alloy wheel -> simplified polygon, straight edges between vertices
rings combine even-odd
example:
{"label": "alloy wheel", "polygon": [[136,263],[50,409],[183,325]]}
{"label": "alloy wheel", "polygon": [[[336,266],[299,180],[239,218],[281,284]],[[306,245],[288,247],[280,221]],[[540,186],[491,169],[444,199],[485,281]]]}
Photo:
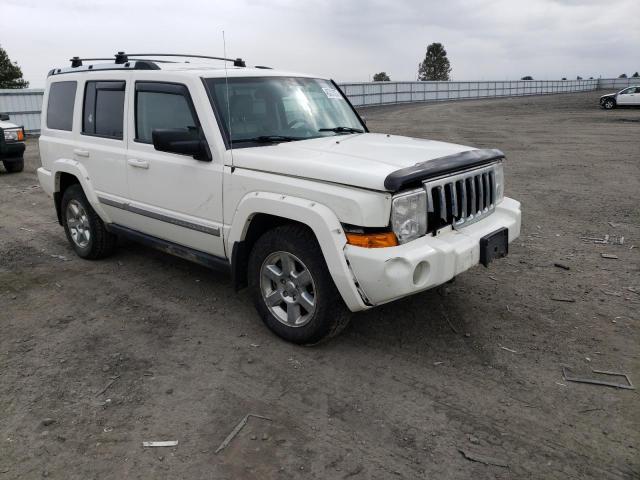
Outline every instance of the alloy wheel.
{"label": "alloy wheel", "polygon": [[290,327],[300,327],[306,325],[313,317],[316,307],[316,289],[310,272],[304,263],[296,256],[287,252],[279,251],[271,254],[264,260],[260,272],[260,287],[263,299],[270,312],[283,324]]}
{"label": "alloy wheel", "polygon": [[74,243],[81,248],[86,248],[91,240],[91,235],[89,219],[86,211],[79,201],[73,199],[67,204],[66,215],[66,220],[69,231]]}

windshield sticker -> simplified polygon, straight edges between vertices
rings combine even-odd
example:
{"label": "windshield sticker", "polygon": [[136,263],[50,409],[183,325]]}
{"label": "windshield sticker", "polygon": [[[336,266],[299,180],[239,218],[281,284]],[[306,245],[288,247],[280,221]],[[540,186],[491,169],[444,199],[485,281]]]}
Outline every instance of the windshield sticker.
{"label": "windshield sticker", "polygon": [[327,97],[327,98],[334,99],[342,99],[342,97],[340,93],[337,89],[325,87],[322,88],[322,89]]}

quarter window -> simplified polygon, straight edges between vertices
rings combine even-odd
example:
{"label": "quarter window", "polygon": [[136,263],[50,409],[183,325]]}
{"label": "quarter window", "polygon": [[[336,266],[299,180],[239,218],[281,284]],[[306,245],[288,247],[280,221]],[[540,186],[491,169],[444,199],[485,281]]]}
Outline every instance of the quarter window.
{"label": "quarter window", "polygon": [[136,84],[136,104],[135,108],[136,128],[136,141],[147,143],[152,143],[152,132],[156,129],[187,129],[196,132],[199,125],[192,104],[187,88],[183,85],[174,84],[148,83],[144,82]]}
{"label": "quarter window", "polygon": [[92,135],[110,138],[119,139],[123,139],[123,123],[124,109],[125,81],[90,81],[86,83],[84,100],[82,133]]}
{"label": "quarter window", "polygon": [[77,84],[77,81],[63,81],[50,84],[47,111],[47,116],[46,123],[48,128],[68,131],[72,130],[74,107]]}

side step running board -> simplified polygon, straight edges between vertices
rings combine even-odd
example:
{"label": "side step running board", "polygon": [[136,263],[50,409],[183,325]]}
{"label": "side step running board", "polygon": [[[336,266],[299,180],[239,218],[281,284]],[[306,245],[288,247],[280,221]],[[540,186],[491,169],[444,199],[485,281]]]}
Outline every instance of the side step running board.
{"label": "side step running board", "polygon": [[187,260],[197,263],[206,267],[225,272],[231,273],[231,265],[227,259],[219,257],[152,236],[115,224],[109,224],[105,226],[107,230],[115,234],[156,249]]}

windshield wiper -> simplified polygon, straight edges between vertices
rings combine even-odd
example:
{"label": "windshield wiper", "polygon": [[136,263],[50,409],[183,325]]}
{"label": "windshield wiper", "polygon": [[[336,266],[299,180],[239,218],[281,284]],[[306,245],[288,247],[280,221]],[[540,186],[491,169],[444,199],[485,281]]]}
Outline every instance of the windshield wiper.
{"label": "windshield wiper", "polygon": [[286,136],[276,135],[263,135],[254,137],[242,139],[232,139],[233,143],[247,142],[266,143],[274,143],[294,141],[299,140],[303,140],[303,138],[297,137]]}
{"label": "windshield wiper", "polygon": [[319,129],[320,132],[329,131],[331,131],[337,133],[364,133],[364,130],[356,128],[340,126],[336,126],[338,127],[328,128],[323,128]]}

